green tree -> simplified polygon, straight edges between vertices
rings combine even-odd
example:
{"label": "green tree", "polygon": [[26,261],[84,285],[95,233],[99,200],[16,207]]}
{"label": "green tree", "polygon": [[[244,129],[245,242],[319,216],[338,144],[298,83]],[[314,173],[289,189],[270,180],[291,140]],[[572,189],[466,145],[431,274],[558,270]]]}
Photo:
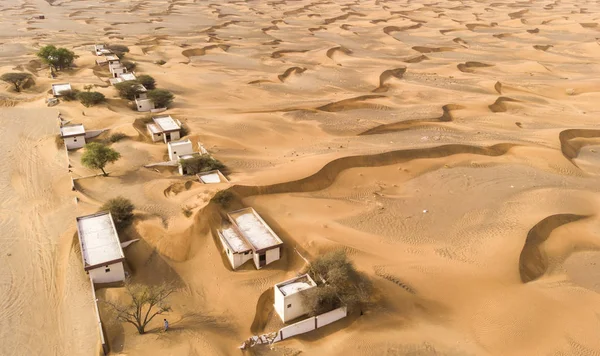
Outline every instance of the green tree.
{"label": "green tree", "polygon": [[115,198],[111,199],[104,203],[100,209],[100,211],[109,211],[113,218],[115,224],[118,229],[122,229],[130,225],[132,221],[134,216],[133,211],[135,207],[131,201],[123,197],[120,196]]}
{"label": "green tree", "polygon": [[91,92],[88,91],[84,92],[78,92],[77,97],[82,104],[86,107],[89,107],[100,103],[105,101],[105,97],[102,93],[96,92]]}
{"label": "green tree", "polygon": [[356,270],[353,264],[347,257],[345,252],[341,250],[321,255],[311,263],[308,267],[307,273],[317,282],[318,286],[307,290],[302,294],[303,302],[312,316],[324,313],[341,306],[346,306],[349,312],[369,302],[372,291],[372,286],[369,280],[361,273]]}
{"label": "green tree", "polygon": [[221,190],[215,194],[211,200],[211,202],[213,202],[219,205],[224,208],[228,208],[230,204],[234,197],[233,193],[227,190]]}
{"label": "green tree", "polygon": [[145,87],[146,89],[151,90],[156,88],[156,82],[154,78],[149,75],[141,75],[137,77],[137,81]]}
{"label": "green tree", "polygon": [[97,142],[87,143],[84,147],[86,149],[81,158],[82,165],[91,169],[100,169],[105,177],[106,176],[109,175],[105,172],[104,168],[108,163],[112,163],[116,161],[121,157],[120,153],[105,145]]}
{"label": "green tree", "polygon": [[71,66],[75,58],[77,58],[74,52],[69,50],[65,48],[58,48],[53,45],[48,45],[43,47],[38,51],[37,55],[41,60],[47,64],[52,68],[57,70],[61,70]]}
{"label": "green tree", "polygon": [[174,95],[170,91],[163,89],[154,89],[147,91],[147,95],[150,100],[152,100],[156,107],[161,108],[165,108],[174,100]]}
{"label": "green tree", "polygon": [[136,95],[141,92],[139,87],[140,83],[134,79],[130,81],[126,81],[115,84],[114,86],[117,91],[119,96],[124,99],[130,100],[134,100]]}
{"label": "green tree", "polygon": [[23,84],[30,80],[33,80],[31,74],[27,73],[6,73],[1,76],[0,75],[0,80],[14,85],[15,91],[20,92]]}
{"label": "green tree", "polygon": [[189,174],[195,174],[208,171],[219,169],[223,169],[224,165],[219,161],[207,154],[203,154],[186,159],[181,159],[180,163],[185,171]]}
{"label": "green tree", "polygon": [[171,308],[167,301],[168,297],[177,290],[173,284],[162,284],[149,286],[147,285],[136,284],[126,281],[125,285],[125,289],[128,301],[126,302],[114,302],[104,301],[116,314],[117,320],[129,323],[135,326],[139,334],[144,334],[146,326],[158,315],[171,311]]}

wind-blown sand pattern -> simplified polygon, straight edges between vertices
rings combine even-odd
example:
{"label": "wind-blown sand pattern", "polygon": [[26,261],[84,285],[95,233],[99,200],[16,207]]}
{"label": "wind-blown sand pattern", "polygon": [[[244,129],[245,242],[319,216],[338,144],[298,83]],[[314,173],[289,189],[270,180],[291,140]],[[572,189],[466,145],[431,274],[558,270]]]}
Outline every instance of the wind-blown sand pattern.
{"label": "wind-blown sand pattern", "polygon": [[[170,280],[183,286],[172,298],[171,331],[159,333],[162,318],[151,321],[149,335],[139,336],[131,325],[119,323],[101,306],[110,351],[116,355],[236,355],[239,344],[251,335],[277,330],[283,325],[273,311],[273,285],[296,275],[305,264],[293,249],[310,258],[340,247],[373,282],[376,291],[373,303],[360,314],[305,335],[251,351],[257,355],[599,355],[600,346],[600,221],[599,34],[600,3],[592,0],[528,1],[461,1],[309,0],[244,1],[0,0],[0,74],[17,71],[32,73],[37,84],[18,95],[7,84],[0,86],[0,130],[3,140],[0,228],[0,355],[97,355],[99,346],[89,282],[81,267],[74,217],[95,212],[107,199],[122,195],[134,201],[137,219],[122,235],[128,239],[141,239],[124,250],[134,279],[147,284]],[[144,165],[165,160],[166,146],[149,142],[141,113],[132,112],[107,83],[109,73],[96,65],[91,45],[104,42],[126,44],[137,74],[148,74],[177,97],[167,112],[184,123],[194,144],[198,141],[227,166],[231,184],[202,184],[163,167],[148,169]],[[209,200],[218,190],[229,189],[235,196],[229,211],[252,205],[284,242],[282,259],[258,271],[249,265],[233,272],[215,234],[225,215]],[[70,152],[68,164],[63,150],[55,143],[57,111],[66,119],[92,130],[126,133],[127,138],[112,145],[123,157],[109,168],[110,176],[78,179],[72,192],[70,178],[96,174],[80,165],[81,151]],[[68,101],[47,109],[44,101],[52,83],[69,82],[78,90],[91,83],[108,98],[107,103],[89,108]],[[50,43],[76,51],[76,67],[52,79],[34,52]],[[122,298],[123,288],[104,288],[97,291],[99,300]],[[182,214],[183,208],[193,211],[189,219]]]}

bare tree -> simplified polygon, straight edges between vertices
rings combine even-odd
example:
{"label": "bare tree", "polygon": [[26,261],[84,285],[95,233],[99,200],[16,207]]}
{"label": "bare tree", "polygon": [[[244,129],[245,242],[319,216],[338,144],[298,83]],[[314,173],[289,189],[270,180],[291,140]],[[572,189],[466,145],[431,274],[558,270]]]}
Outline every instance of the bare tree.
{"label": "bare tree", "polygon": [[130,323],[135,326],[139,334],[144,334],[146,326],[152,321],[155,316],[163,314],[172,310],[166,300],[176,289],[174,285],[165,283],[153,286],[132,283],[126,280],[125,288],[130,301],[126,304],[104,301],[110,308],[116,312],[118,321]]}

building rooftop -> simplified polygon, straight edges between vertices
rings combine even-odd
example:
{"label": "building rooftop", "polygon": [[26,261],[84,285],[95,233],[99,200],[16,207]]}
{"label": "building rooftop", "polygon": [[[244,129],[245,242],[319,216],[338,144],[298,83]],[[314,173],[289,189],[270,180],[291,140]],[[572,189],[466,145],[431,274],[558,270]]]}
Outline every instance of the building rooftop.
{"label": "building rooftop", "polygon": [[284,296],[288,296],[310,288],[316,287],[316,284],[312,278],[307,274],[302,275],[275,285],[275,287],[279,289]]}
{"label": "building rooftop", "polygon": [[156,116],[152,118],[155,124],[160,128],[162,132],[168,132],[173,131],[180,130],[181,126],[181,124],[177,121],[173,119],[170,115],[164,115],[160,116]]}
{"label": "building rooftop", "polygon": [[136,90],[139,92],[147,92],[147,90],[145,86],[141,84],[139,84],[135,86]]}
{"label": "building rooftop", "polygon": [[62,138],[63,137],[69,137],[74,136],[85,135],[85,129],[83,125],[84,124],[75,124],[71,125],[67,125],[63,126],[60,129]]}
{"label": "building rooftop", "polygon": [[57,84],[52,84],[52,90],[54,95],[60,95],[61,92],[65,91],[72,90],[71,85],[68,83],[61,83]]}
{"label": "building rooftop", "polygon": [[220,234],[229,246],[233,252],[238,253],[246,252],[251,250],[251,248],[245,240],[237,233],[233,227],[229,227],[219,231]]}
{"label": "building rooftop", "polygon": [[174,141],[168,142],[168,145],[174,148],[184,147],[189,145],[190,147],[192,144],[192,142],[188,139],[180,141]]}
{"label": "building rooftop", "polygon": [[281,240],[264,221],[253,208],[247,208],[235,211],[228,214],[233,223],[238,227],[243,236],[252,246],[255,251],[267,249],[284,243]]}
{"label": "building rooftop", "polygon": [[[148,129],[154,134],[157,134],[162,132],[158,126],[152,123],[147,125]],[[144,100],[150,100],[148,99],[141,99]],[[138,99],[135,100],[138,101]]]}
{"label": "building rooftop", "polygon": [[212,171],[205,172],[201,173],[198,173],[197,176],[202,183],[207,184],[214,184],[224,182],[228,182],[228,181],[222,174],[219,170],[214,170]]}
{"label": "building rooftop", "polygon": [[111,216],[109,212],[101,212],[85,216],[77,217],[77,226],[85,270],[111,262],[113,263],[125,258],[120,243],[118,235]]}
{"label": "building rooftop", "polygon": [[136,80],[136,76],[132,73],[122,73],[124,74],[120,74],[119,76],[123,81],[127,81]]}
{"label": "building rooftop", "polygon": [[105,57],[106,61],[120,61],[120,59],[115,55],[106,55]]}

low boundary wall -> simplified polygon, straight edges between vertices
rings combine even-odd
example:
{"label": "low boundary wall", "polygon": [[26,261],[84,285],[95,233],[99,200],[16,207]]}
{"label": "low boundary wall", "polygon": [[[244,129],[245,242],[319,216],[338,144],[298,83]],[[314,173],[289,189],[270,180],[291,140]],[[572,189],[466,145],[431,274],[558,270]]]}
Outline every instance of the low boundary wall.
{"label": "low boundary wall", "polygon": [[101,343],[104,355],[108,355],[109,351],[109,347],[105,337],[103,328],[97,303],[97,299],[95,291],[95,287],[93,282],[90,277],[90,281],[91,287],[93,300],[96,319],[98,327],[99,336],[100,342]]}
{"label": "low boundary wall", "polygon": [[270,342],[273,343],[301,334],[309,332],[332,323],[347,316],[347,307],[342,307],[317,316],[309,318],[285,327],[279,330],[277,336]]}

